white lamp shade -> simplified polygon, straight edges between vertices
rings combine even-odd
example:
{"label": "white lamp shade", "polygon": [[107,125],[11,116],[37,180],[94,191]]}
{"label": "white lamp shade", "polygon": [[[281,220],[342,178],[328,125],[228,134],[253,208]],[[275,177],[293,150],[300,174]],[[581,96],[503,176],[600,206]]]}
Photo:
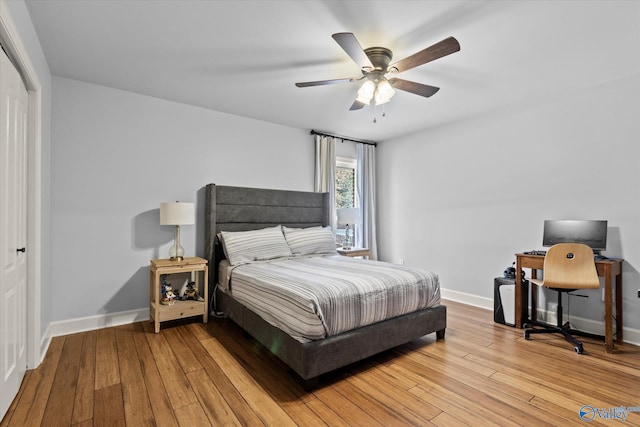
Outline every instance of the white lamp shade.
{"label": "white lamp shade", "polygon": [[341,208],[337,210],[337,214],[338,224],[344,225],[345,224],[349,224],[351,225],[360,223],[360,208]]}
{"label": "white lamp shade", "polygon": [[195,214],[194,203],[178,202],[165,202],[160,204],[160,225],[190,225],[195,223]]}

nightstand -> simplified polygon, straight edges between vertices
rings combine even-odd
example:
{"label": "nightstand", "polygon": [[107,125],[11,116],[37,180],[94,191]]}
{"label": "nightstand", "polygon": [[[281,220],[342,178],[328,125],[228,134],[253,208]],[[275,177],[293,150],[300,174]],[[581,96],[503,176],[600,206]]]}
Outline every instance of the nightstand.
{"label": "nightstand", "polygon": [[352,257],[367,257],[367,259],[370,255],[370,251],[369,248],[357,248],[345,249],[339,248],[338,247],[337,252],[341,255]]}
{"label": "nightstand", "polygon": [[[208,319],[208,273],[207,260],[197,257],[186,257],[181,261],[172,261],[168,259],[154,259],[150,261],[150,321],[154,322],[155,333],[159,332],[161,322],[183,318],[202,315],[203,323],[207,323]],[[172,305],[164,305],[160,303],[161,297],[161,276],[188,272],[191,276],[190,280],[195,282],[195,287],[204,301],[188,300],[183,301],[176,297]],[[181,288],[173,285],[173,289],[177,296]]]}

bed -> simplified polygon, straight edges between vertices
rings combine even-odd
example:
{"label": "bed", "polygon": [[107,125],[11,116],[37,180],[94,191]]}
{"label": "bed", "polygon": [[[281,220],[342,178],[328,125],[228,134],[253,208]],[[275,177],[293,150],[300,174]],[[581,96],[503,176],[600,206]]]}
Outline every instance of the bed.
{"label": "bed", "polygon": [[[298,229],[318,228],[328,226],[330,213],[328,193],[321,193],[223,186],[208,184],[205,191],[205,251],[210,267],[210,287],[213,291],[216,310],[222,312],[290,367],[300,378],[305,389],[310,390],[317,385],[319,376],[428,334],[435,332],[437,339],[444,339],[446,324],[446,306],[439,304],[439,287],[437,291],[437,301],[430,306],[322,338],[302,340],[293,336],[263,319],[249,303],[240,301],[233,296],[233,287],[229,288],[224,267],[228,262],[219,239],[220,233],[268,229],[278,227]],[[328,258],[327,263],[342,263],[358,261],[337,256]],[[222,264],[223,274],[219,273]]]}

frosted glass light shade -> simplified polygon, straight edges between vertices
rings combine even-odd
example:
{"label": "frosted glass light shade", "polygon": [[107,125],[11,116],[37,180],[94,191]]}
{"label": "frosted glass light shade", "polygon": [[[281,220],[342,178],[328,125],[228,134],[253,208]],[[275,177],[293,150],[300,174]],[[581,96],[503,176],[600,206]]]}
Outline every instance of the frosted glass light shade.
{"label": "frosted glass light shade", "polygon": [[375,83],[370,80],[366,80],[363,84],[358,91],[357,101],[367,105],[369,104],[374,95],[375,89]]}
{"label": "frosted glass light shade", "polygon": [[390,101],[390,100],[395,93],[395,91],[387,80],[382,80],[378,85],[376,90],[375,97],[375,104],[380,105]]}

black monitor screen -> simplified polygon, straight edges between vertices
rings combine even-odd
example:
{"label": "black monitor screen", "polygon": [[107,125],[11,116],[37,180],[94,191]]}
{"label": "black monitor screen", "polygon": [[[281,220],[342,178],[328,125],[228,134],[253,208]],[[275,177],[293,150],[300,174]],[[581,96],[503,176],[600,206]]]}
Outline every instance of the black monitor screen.
{"label": "black monitor screen", "polygon": [[588,245],[595,251],[606,250],[607,228],[607,220],[545,220],[544,224],[543,241],[543,246],[549,247],[559,243],[582,243]]}

